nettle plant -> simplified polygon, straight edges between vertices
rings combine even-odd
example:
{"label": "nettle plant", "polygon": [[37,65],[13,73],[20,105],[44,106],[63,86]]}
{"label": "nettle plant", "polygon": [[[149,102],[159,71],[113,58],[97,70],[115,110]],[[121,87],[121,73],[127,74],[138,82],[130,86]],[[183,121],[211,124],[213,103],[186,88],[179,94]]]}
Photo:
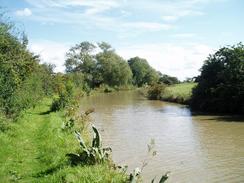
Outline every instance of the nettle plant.
{"label": "nettle plant", "polygon": [[109,160],[109,156],[112,151],[111,148],[103,148],[102,146],[101,137],[97,129],[94,125],[92,125],[93,135],[93,139],[91,145],[89,146],[86,145],[81,135],[78,131],[75,131],[75,133],[76,137],[79,142],[80,146],[80,152],[76,154],[72,153],[67,154],[66,156],[68,156],[70,160],[72,165],[85,164],[92,165],[101,163],[105,162]]}
{"label": "nettle plant", "polygon": [[[152,159],[158,153],[155,150],[155,142],[152,138],[150,144],[148,144],[148,150],[147,157],[143,160],[141,168],[138,167],[134,169],[132,173],[130,173],[129,179],[129,183],[136,183],[141,182],[141,174],[144,169]],[[168,172],[161,176],[159,183],[164,183],[169,177],[169,173],[171,172]],[[151,181],[151,183],[155,183],[156,179],[156,177],[154,177]]]}

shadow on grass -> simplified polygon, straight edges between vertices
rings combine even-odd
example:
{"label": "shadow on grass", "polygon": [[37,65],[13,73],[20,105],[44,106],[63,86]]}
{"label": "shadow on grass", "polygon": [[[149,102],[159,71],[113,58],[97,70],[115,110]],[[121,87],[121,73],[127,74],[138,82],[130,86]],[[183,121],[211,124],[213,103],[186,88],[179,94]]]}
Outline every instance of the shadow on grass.
{"label": "shadow on grass", "polygon": [[46,115],[51,113],[53,111],[49,110],[44,112],[39,113],[39,115]]}
{"label": "shadow on grass", "polygon": [[62,165],[58,165],[47,169],[39,172],[33,175],[32,177],[38,178],[43,177],[49,175],[51,175],[61,169],[64,168],[65,165],[61,164]]}

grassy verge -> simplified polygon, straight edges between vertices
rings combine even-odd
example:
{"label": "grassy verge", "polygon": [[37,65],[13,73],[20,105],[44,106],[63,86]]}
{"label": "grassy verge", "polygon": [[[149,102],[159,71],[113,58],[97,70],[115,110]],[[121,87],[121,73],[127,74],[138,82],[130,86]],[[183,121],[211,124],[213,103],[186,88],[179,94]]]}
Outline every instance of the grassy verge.
{"label": "grassy verge", "polygon": [[180,83],[182,84],[178,84],[171,86],[167,87],[161,96],[161,99],[166,101],[179,103],[182,104],[188,104],[190,98],[191,98],[193,86],[194,88],[196,85],[196,83]]}
{"label": "grassy verge", "polygon": [[71,167],[65,155],[66,153],[76,152],[79,146],[75,138],[73,133],[67,132],[63,132],[61,128],[63,121],[63,112],[47,113],[51,104],[51,100],[45,98],[36,108],[28,110],[18,121],[9,125],[9,129],[4,132],[0,132],[0,182],[70,182],[80,182],[84,183],[97,182],[125,182],[126,176],[115,171],[106,163],[104,164],[89,166],[79,166]]}

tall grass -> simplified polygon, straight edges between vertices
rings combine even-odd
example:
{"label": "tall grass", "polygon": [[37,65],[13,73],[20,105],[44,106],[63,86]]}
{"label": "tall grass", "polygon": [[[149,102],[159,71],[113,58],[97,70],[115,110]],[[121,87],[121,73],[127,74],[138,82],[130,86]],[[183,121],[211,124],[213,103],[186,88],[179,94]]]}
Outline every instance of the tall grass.
{"label": "tall grass", "polygon": [[161,99],[167,101],[179,103],[184,104],[188,104],[192,94],[192,89],[198,84],[194,83],[180,83],[182,84],[178,84],[167,87],[166,88],[162,95],[161,94]]}

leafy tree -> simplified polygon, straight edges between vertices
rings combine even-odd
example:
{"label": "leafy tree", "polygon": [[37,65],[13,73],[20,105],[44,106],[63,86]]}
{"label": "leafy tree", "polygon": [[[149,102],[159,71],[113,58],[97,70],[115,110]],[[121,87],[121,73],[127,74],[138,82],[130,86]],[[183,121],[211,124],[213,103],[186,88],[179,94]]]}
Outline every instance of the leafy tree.
{"label": "leafy tree", "polygon": [[168,84],[166,85],[171,85],[180,83],[180,82],[177,77],[175,77],[164,74],[159,73],[160,77],[159,79],[159,83]]}
{"label": "leafy tree", "polygon": [[97,63],[97,68],[96,72],[98,76],[100,74],[102,84],[103,83],[112,86],[118,86],[130,84],[132,79],[132,73],[129,66],[125,60],[114,52],[113,50],[108,50],[106,49],[102,52],[96,55]]}
{"label": "leafy tree", "polygon": [[191,107],[196,110],[206,111],[210,112],[227,113],[244,113],[244,45],[240,43],[236,45],[231,47],[224,47],[220,49],[214,54],[209,56],[205,62],[201,69],[201,74],[198,78],[198,83],[197,87],[193,90],[193,94],[191,102]]}
{"label": "leafy tree", "polygon": [[132,71],[133,75],[133,83],[139,87],[145,84],[152,84],[157,82],[159,78],[159,74],[149,65],[146,59],[144,59],[137,57],[135,57],[128,60],[128,63]]}
{"label": "leafy tree", "polygon": [[99,43],[98,44],[99,47],[103,52],[114,51],[112,48],[112,47],[109,43],[103,42]]}
{"label": "leafy tree", "polygon": [[95,64],[94,55],[91,53],[93,53],[96,46],[89,42],[83,42],[79,44],[78,44],[73,47],[71,47],[67,54],[66,53],[67,58],[65,62],[66,70],[66,72],[72,72],[79,71],[90,74],[94,70]]}

